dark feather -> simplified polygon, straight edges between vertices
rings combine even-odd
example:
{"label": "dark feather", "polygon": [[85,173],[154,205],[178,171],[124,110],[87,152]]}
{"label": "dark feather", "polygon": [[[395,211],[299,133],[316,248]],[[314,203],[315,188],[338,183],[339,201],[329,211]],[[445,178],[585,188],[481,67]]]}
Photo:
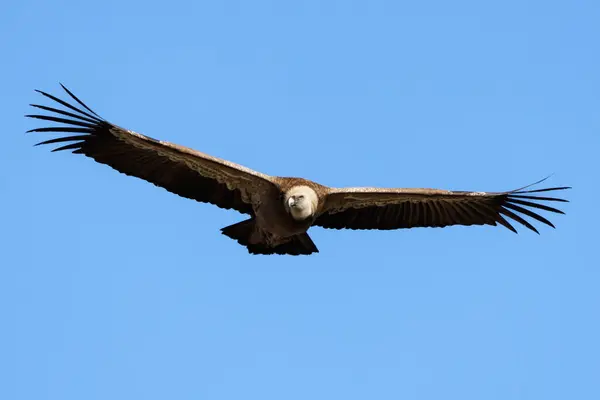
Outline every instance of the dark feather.
{"label": "dark feather", "polygon": [[74,143],[63,146],[52,150],[52,152],[54,152],[72,149],[78,149],[82,147],[82,144],[86,143],[84,142],[76,142],[78,143]]}
{"label": "dark feather", "polygon": [[[421,227],[443,227],[451,225],[502,225],[514,232],[518,231],[503,216],[507,217],[535,232],[540,233],[525,217],[531,218],[549,226],[555,227],[550,221],[529,208],[563,214],[562,210],[539,203],[544,201],[567,202],[563,199],[554,197],[532,196],[528,193],[534,193],[565,190],[570,187],[559,187],[523,190],[532,187],[529,185],[523,188],[509,192],[491,193],[477,193],[461,191],[448,192],[429,189],[406,190],[402,189],[382,189],[382,198],[391,203],[379,206],[378,191],[366,191],[362,188],[350,190],[350,201],[362,201],[357,207],[345,205],[344,191],[334,193],[335,210],[343,209],[331,215],[326,211],[316,218],[315,225],[327,228],[346,229],[391,229]],[[395,203],[391,194],[397,191],[400,201]],[[374,205],[369,205],[368,199],[372,199]]]}
{"label": "dark feather", "polygon": [[555,227],[550,221],[543,217],[523,207],[518,206],[514,204],[508,203],[507,203],[503,206],[505,207],[520,213],[524,214],[541,222],[553,228],[555,228]]}
{"label": "dark feather", "polygon": [[61,83],[60,82],[60,86],[77,102],[87,110],[98,117],[99,117],[97,113],[95,112],[85,104],[78,98],[68,89]]}
{"label": "dark feather", "polygon": [[546,201],[565,202],[569,202],[569,200],[557,198],[549,197],[532,196],[524,195],[516,195],[512,194],[511,193],[510,198],[527,199],[529,199],[539,201]]}
{"label": "dark feather", "polygon": [[74,125],[91,128],[93,128],[98,124],[94,123],[88,123],[80,121],[50,116],[42,115],[25,115],[25,117],[33,118],[35,119],[46,120],[54,122]]}
{"label": "dark feather", "polygon": [[51,107],[49,107],[41,105],[34,104],[30,104],[30,106],[44,110],[67,116],[68,116],[93,123],[97,123],[100,121],[92,119],[76,114],[62,110]]}
{"label": "dark feather", "polygon": [[46,144],[50,144],[69,141],[83,140],[87,140],[89,137],[89,135],[76,135],[78,136],[73,136],[61,137],[44,141],[36,144],[34,145],[37,146]]}
{"label": "dark feather", "polygon": [[518,222],[535,232],[539,234],[538,230],[532,225],[527,221],[518,215],[509,210],[505,208],[500,208],[499,211],[501,214],[505,215]]}
{"label": "dark feather", "polygon": [[555,208],[551,207],[545,205],[532,202],[515,199],[509,198],[509,202],[527,206],[540,209],[547,211],[556,213],[560,214],[564,214],[564,212]]}
{"label": "dark feather", "polygon": [[39,90],[35,91],[49,98],[70,109],[77,112],[82,114],[98,122],[100,122],[103,120],[100,118],[95,116],[81,110],[58,98],[54,96]]}
{"label": "dark feather", "polygon": [[84,128],[64,127],[46,127],[42,128],[38,128],[27,131],[27,133],[36,132],[62,132],[83,133],[90,133],[90,134],[94,132],[94,129],[88,128]]}
{"label": "dark feather", "polygon": [[511,192],[508,194],[514,194],[531,193],[535,193],[552,191],[565,190],[573,188],[571,187],[553,187],[555,188],[535,189],[537,190],[519,191]]}
{"label": "dark feather", "polygon": [[[239,189],[230,189],[224,184],[210,178],[206,178],[183,162],[174,161],[149,149],[136,147],[116,137],[113,132],[127,133],[123,129],[104,120],[64,86],[62,87],[67,93],[81,108],[42,91],[36,91],[72,111],[67,111],[42,105],[31,105],[36,108],[54,113],[56,115],[26,115],[30,118],[67,125],[63,126],[42,127],[33,129],[27,132],[39,132],[62,133],[67,135],[43,141],[36,145],[41,145],[77,141],[51,150],[55,152],[74,149],[73,153],[86,155],[100,163],[108,165],[120,172],[146,180],[171,192],[184,197],[213,204],[223,208],[235,209],[243,213],[253,214],[252,205],[244,202]],[[160,142],[144,136],[148,142],[160,145]],[[86,135],[69,135],[69,133],[77,133]]]}
{"label": "dark feather", "polygon": [[[515,233],[518,233],[518,231],[505,219],[499,214],[496,217],[496,221],[507,228],[508,229]],[[494,225],[496,224],[491,224]]]}

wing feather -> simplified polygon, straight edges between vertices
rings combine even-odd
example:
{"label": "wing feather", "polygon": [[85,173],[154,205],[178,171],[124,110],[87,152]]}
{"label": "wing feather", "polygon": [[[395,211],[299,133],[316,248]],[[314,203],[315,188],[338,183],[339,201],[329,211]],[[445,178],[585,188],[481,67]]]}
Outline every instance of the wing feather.
{"label": "wing feather", "polygon": [[453,225],[502,225],[512,231],[517,232],[515,228],[507,221],[506,217],[535,232],[539,233],[535,226],[523,217],[528,217],[549,226],[555,227],[549,220],[538,214],[539,210],[563,214],[562,210],[540,203],[545,201],[558,202],[567,202],[568,200],[556,197],[535,196],[529,194],[565,190],[571,187],[557,187],[527,190],[531,185],[519,189],[506,192],[475,192],[426,189],[332,188],[326,198],[322,209],[314,224],[325,228],[342,229],[377,229],[381,230],[420,227],[443,227]]}
{"label": "wing feather", "polygon": [[[178,145],[154,139],[120,127],[103,119],[65,87],[60,84],[77,106],[50,94],[37,90],[40,94],[66,108],[68,111],[42,105],[32,104],[34,108],[52,113],[52,115],[30,114],[25,117],[61,124],[57,126],[35,128],[27,132],[67,133],[67,135],[39,142],[37,145],[71,142],[52,151],[71,150],[76,154],[83,154],[124,174],[141,178],[180,196],[249,214],[253,214],[253,204],[259,201],[261,195],[277,189],[277,183],[274,178],[234,163],[224,160]],[[80,135],[68,135],[75,132]]]}

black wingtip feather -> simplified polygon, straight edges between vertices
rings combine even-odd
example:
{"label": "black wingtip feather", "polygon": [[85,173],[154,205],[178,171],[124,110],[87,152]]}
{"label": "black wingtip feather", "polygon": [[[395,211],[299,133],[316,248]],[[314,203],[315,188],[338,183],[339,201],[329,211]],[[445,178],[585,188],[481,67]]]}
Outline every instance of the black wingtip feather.
{"label": "black wingtip feather", "polygon": [[51,107],[35,104],[30,104],[30,106],[47,111],[67,116],[75,118],[95,124],[102,122],[96,119],[93,119],[69,112]]}
{"label": "black wingtip feather", "polygon": [[510,196],[511,198],[526,199],[534,200],[539,201],[545,201],[564,202],[569,202],[569,200],[558,198],[549,197],[535,196],[521,195],[517,195],[511,194]]}
{"label": "black wingtip feather", "polygon": [[564,212],[556,208],[540,203],[545,201],[560,202],[568,202],[568,200],[555,197],[534,196],[530,194],[537,193],[559,191],[571,189],[573,187],[567,186],[536,189],[528,189],[548,179],[550,175],[534,183],[515,190],[499,194],[502,199],[502,206],[498,212],[516,221],[539,234],[539,231],[519,214],[532,218],[553,228],[555,228],[554,224],[529,208],[561,214],[565,214]]}
{"label": "black wingtip feather", "polygon": [[520,190],[509,192],[512,194],[534,193],[553,191],[564,190],[572,189],[572,187],[566,186],[564,187],[556,187],[539,189],[531,190]]}
{"label": "black wingtip feather", "polygon": [[40,142],[34,145],[35,146],[65,142],[70,141],[78,141],[85,140],[89,138],[89,135],[75,135],[77,136],[60,137]]}
{"label": "black wingtip feather", "polygon": [[68,89],[61,83],[59,83],[62,88],[77,102],[87,110],[93,114],[100,118],[100,116],[85,104],[78,98]]}
{"label": "black wingtip feather", "polygon": [[524,219],[518,215],[506,208],[500,208],[499,212],[520,223],[531,230],[539,234],[539,232],[534,226]]}
{"label": "black wingtip feather", "polygon": [[[98,116],[94,116],[95,113],[92,110],[92,114],[90,114],[70,104],[65,101],[58,98],[57,97],[47,93],[40,90],[36,90],[36,91],[44,96],[53,100],[66,107],[70,109],[86,116],[96,121],[97,122],[103,122],[103,119]],[[87,110],[87,106],[84,105],[84,106]],[[75,98],[78,102],[80,102],[79,100]]]}
{"label": "black wingtip feather", "polygon": [[509,203],[514,203],[530,207],[541,209],[547,211],[556,213],[560,214],[564,214],[564,212],[560,210],[553,207],[550,207],[545,205],[517,199],[512,199],[509,197],[510,198],[506,201]]}
{"label": "black wingtip feather", "polygon": [[550,178],[553,174],[551,174],[533,183],[529,184],[525,186],[511,191],[513,193],[515,193],[536,185],[541,183],[545,181]]}
{"label": "black wingtip feather", "polygon": [[502,215],[498,214],[497,214],[496,218],[497,222],[516,234],[518,234],[518,232]]}
{"label": "black wingtip feather", "polygon": [[95,127],[98,124],[93,124],[80,121],[57,117],[44,115],[25,115],[25,117],[30,118],[37,119],[66,124],[74,125],[91,128]]}
{"label": "black wingtip feather", "polygon": [[73,100],[77,102],[83,108],[79,108],[72,104],[46,92],[36,89],[35,91],[52,100],[71,111],[37,104],[30,104],[32,107],[53,113],[49,115],[37,114],[31,114],[25,115],[25,117],[44,121],[48,121],[63,125],[35,128],[27,131],[28,133],[33,132],[42,132],[59,133],[64,135],[59,137],[39,142],[35,146],[77,141],[74,143],[68,143],[51,151],[54,152],[65,150],[74,150],[74,152],[81,153],[83,149],[101,130],[106,128],[110,124],[104,120],[88,107],[63,85],[61,84],[63,88]]}
{"label": "black wingtip feather", "polygon": [[550,221],[543,217],[523,207],[518,206],[514,204],[508,203],[503,206],[526,215],[539,221],[553,228],[555,228],[555,227]]}
{"label": "black wingtip feather", "polygon": [[38,132],[63,132],[84,133],[93,133],[93,129],[91,128],[66,127],[44,127],[42,128],[37,128],[29,130],[25,133]]}
{"label": "black wingtip feather", "polygon": [[55,152],[60,151],[72,149],[80,149],[82,144],[85,142],[76,142],[78,143],[73,143],[51,150],[51,152]]}

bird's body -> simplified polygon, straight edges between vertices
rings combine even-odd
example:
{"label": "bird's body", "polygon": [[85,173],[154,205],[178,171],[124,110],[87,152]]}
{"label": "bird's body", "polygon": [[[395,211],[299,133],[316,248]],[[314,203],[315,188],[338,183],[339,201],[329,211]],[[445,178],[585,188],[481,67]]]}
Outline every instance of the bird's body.
{"label": "bird's body", "polygon": [[63,86],[66,92],[83,108],[79,108],[44,92],[40,93],[64,106],[69,111],[40,105],[31,106],[51,112],[55,115],[28,115],[28,117],[56,122],[65,125],[33,129],[34,132],[61,132],[75,134],[45,141],[38,144],[73,142],[53,150],[71,150],[77,154],[83,154],[120,172],[146,180],[180,196],[248,214],[248,219],[222,229],[223,234],[237,241],[253,254],[311,254],[319,251],[306,232],[313,226],[337,229],[378,229],[383,230],[419,227],[443,227],[453,225],[502,225],[515,232],[514,227],[503,217],[508,217],[536,232],[536,228],[522,217],[527,216],[552,227],[552,223],[530,209],[535,209],[558,213],[563,212],[539,202],[566,202],[560,198],[540,196],[534,193],[562,190],[568,187],[559,187],[531,190],[519,189],[507,192],[472,192],[431,189],[375,188],[331,188],[303,178],[289,178],[270,176],[228,161],[181,146],[154,139],[120,127],[101,118]]}
{"label": "bird's body", "polygon": [[[265,193],[259,200],[254,203],[253,212],[254,216],[246,221],[221,229],[224,234],[236,240],[241,244],[247,246],[250,252],[257,254],[269,254],[274,250],[285,251],[281,254],[292,254],[297,251],[301,254],[317,252],[317,248],[306,233],[313,224],[315,213],[294,217],[287,200],[288,196],[300,193],[311,193],[316,197],[318,207],[323,205],[323,199],[319,201],[317,191],[321,185],[299,178],[272,177],[273,181],[277,182],[278,190],[271,194]],[[290,249],[292,243],[296,250]],[[311,196],[311,194],[305,194],[304,196]],[[293,208],[299,207],[294,204]]]}
{"label": "bird's body", "polygon": [[258,226],[268,232],[279,237],[287,237],[306,232],[313,222],[313,215],[309,214],[296,217],[292,214],[291,207],[286,206],[286,194],[301,189],[313,190],[316,196],[316,192],[307,185],[310,182],[303,182],[304,180],[297,178],[274,178],[279,182],[280,190],[276,196],[266,196],[255,209],[255,216]]}

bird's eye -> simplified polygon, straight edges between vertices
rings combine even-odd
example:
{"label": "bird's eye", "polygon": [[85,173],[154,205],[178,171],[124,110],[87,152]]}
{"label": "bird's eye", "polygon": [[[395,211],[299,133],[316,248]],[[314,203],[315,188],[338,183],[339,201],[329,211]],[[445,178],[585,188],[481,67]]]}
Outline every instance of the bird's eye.
{"label": "bird's eye", "polygon": [[304,199],[304,195],[300,195],[299,197],[298,195],[298,199]]}

